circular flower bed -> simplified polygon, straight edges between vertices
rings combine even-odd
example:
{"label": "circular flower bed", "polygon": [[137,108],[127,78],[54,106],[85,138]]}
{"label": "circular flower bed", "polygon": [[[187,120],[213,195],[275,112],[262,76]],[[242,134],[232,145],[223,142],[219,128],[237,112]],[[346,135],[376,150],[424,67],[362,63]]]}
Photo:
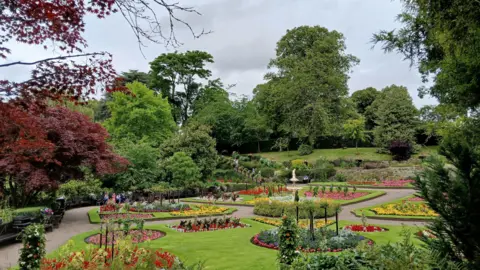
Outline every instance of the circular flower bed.
{"label": "circular flower bed", "polygon": [[350,230],[356,232],[383,232],[388,231],[388,229],[379,227],[377,226],[370,225],[366,225],[366,226],[358,224],[353,224],[355,225],[349,225],[344,227],[343,229],[346,230]]}
{"label": "circular flower bed", "polygon": [[432,239],[436,239],[437,237],[429,230],[421,230],[416,233],[416,235],[420,237],[424,237]]}
{"label": "circular flower bed", "polygon": [[218,230],[240,228],[249,227],[251,226],[247,224],[241,223],[239,218],[231,217],[233,218],[227,217],[223,218],[216,218],[200,220],[193,220],[195,221],[188,220],[184,220],[180,221],[179,225],[174,225],[169,227],[180,232],[194,232],[211,231]]}
{"label": "circular flower bed", "polygon": [[[305,252],[338,252],[356,247],[361,241],[366,240],[366,238],[349,230],[340,230],[338,237],[334,231],[326,229],[316,229],[314,235],[316,240],[312,240],[310,231],[305,229],[299,229],[299,245],[298,250]],[[278,249],[279,241],[278,228],[263,231],[256,235],[251,240],[253,244],[263,247],[273,249]],[[373,242],[369,240],[369,244],[373,244]]]}
{"label": "circular flower bed", "polygon": [[108,214],[100,214],[100,217],[103,219],[128,219],[126,218],[135,219],[149,219],[155,217],[151,214],[140,214],[128,213],[130,214],[122,213],[112,213]]}
{"label": "circular flower bed", "polygon": [[[258,218],[254,218],[253,220],[266,224],[279,227],[282,223],[281,219],[269,218],[260,217]],[[298,226],[305,229],[309,227],[310,221],[307,219],[300,219],[298,223]],[[325,226],[326,225],[324,220],[322,219],[316,219],[314,223],[315,228],[320,228]],[[327,220],[327,225],[333,224],[334,222],[330,220]]]}
{"label": "circular flower bed", "polygon": [[[154,240],[165,236],[166,234],[164,232],[156,230],[139,230],[135,229],[129,231],[128,235],[132,237],[132,243],[140,243],[144,242],[148,240]],[[96,234],[88,237],[85,240],[86,243],[99,245],[101,240],[102,244],[112,244],[112,239],[121,239],[125,236],[124,231],[115,230],[117,231],[107,233],[108,237],[104,234],[102,234],[102,239],[100,238],[100,234]],[[113,242],[116,243],[116,241]],[[108,238],[108,243],[107,241]]]}
{"label": "circular flower bed", "polygon": [[408,216],[419,216],[432,217],[439,215],[436,213],[424,203],[418,203],[403,201],[401,202],[388,204],[379,206],[371,209],[378,215],[385,215]]}
{"label": "circular flower bed", "polygon": [[228,209],[229,208],[214,206],[209,206],[201,205],[196,209],[177,211],[170,212],[171,215],[176,216],[202,216],[216,214],[220,214],[227,211]]}
{"label": "circular flower bed", "polygon": [[129,210],[129,211],[134,212],[169,212],[187,210],[191,210],[191,208],[188,204],[180,203],[170,203],[167,201],[162,202],[158,201],[156,201],[152,203],[140,203],[134,202],[131,206]]}

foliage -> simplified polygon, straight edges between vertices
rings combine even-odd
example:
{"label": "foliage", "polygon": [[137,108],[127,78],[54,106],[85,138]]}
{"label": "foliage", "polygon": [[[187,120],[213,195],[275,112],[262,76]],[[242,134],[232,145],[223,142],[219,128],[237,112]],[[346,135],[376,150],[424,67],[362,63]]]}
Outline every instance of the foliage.
{"label": "foliage", "polygon": [[132,94],[127,94],[118,92],[113,94],[113,100],[107,103],[109,109],[111,113],[111,118],[107,119],[104,124],[111,135],[114,141],[125,139],[129,140],[135,143],[142,141],[147,142],[155,147],[159,146],[164,141],[172,136],[176,127],[171,114],[171,110],[167,100],[159,95],[155,95],[154,92],[141,83],[135,82],[126,85]]}
{"label": "foliage", "polygon": [[195,124],[190,125],[182,128],[180,133],[166,141],[160,148],[160,159],[166,159],[172,156],[177,152],[183,152],[191,157],[200,170],[203,180],[206,180],[212,173],[216,167],[218,156],[215,148],[216,142],[210,135],[210,129],[206,126]]}
{"label": "foliage", "polygon": [[294,219],[287,216],[283,216],[281,225],[278,229],[278,240],[279,250],[278,257],[280,264],[285,264],[290,265],[295,259],[297,255],[296,250],[298,247],[298,229],[296,223]]}
{"label": "foliage", "polygon": [[379,91],[372,87],[367,88],[362,90],[355,91],[351,96],[352,101],[356,106],[357,112],[361,114],[365,119],[365,127],[367,130],[371,130],[376,126],[375,121],[376,117],[373,108],[369,108],[373,103],[380,93]]}
{"label": "foliage", "polygon": [[268,178],[272,178],[274,176],[275,170],[272,168],[266,167],[262,167],[260,170],[262,178],[263,177]]}
{"label": "foliage", "polygon": [[60,185],[57,194],[65,196],[67,198],[72,199],[78,197],[83,197],[87,196],[91,194],[99,195],[102,190],[101,185],[102,187],[102,182],[98,179],[97,179],[90,175],[86,175],[85,180],[81,181],[82,180],[70,180],[65,183]]}
{"label": "foliage", "polygon": [[355,147],[358,148],[358,143],[359,141],[363,142],[366,140],[365,129],[365,122],[364,118],[361,118],[357,119],[350,119],[345,122],[345,124],[343,124],[343,128],[344,136],[347,138],[355,141]]}
{"label": "foliage", "polygon": [[446,161],[439,157],[432,157],[427,160],[425,170],[417,176],[416,185],[420,195],[439,216],[428,227],[437,238],[426,242],[431,249],[439,251],[441,255],[457,261],[467,260],[476,269],[480,264],[480,237],[479,232],[476,228],[480,225],[480,210],[477,206],[480,202],[480,187],[479,183],[480,175],[480,154],[478,150],[480,140],[479,135],[479,118],[473,118],[465,121],[458,126],[449,130],[442,143],[439,152],[446,157]]}
{"label": "foliage", "polygon": [[302,144],[298,149],[299,153],[299,155],[304,156],[304,155],[308,155],[312,153],[313,153],[313,147],[310,145],[306,144]]}
{"label": "foliage", "polygon": [[[161,54],[150,63],[151,87],[158,93],[167,98],[172,107],[172,114],[176,122],[185,124],[191,113],[193,104],[200,94],[201,90],[200,83],[194,81],[200,79],[206,79],[211,76],[211,71],[206,68],[205,64],[214,62],[212,55],[203,51],[187,51],[183,53],[178,52]],[[183,86],[182,92],[176,90],[176,86]]]}
{"label": "foliage", "polygon": [[126,84],[132,83],[136,81],[143,84],[147,86],[147,87],[150,86],[150,79],[149,74],[136,70],[130,70],[126,72],[123,72],[119,75],[121,75],[122,82]]}
{"label": "foliage", "polygon": [[199,169],[190,156],[189,156],[183,152],[175,152],[173,155],[162,162],[162,167],[166,174],[166,180],[175,186],[180,187],[188,187],[192,185],[201,179],[201,174]]}
{"label": "foliage", "polygon": [[398,140],[394,140],[390,142],[389,149],[390,152],[393,160],[402,161],[409,160],[413,152],[413,147],[410,142],[407,142]]}
{"label": "foliage", "polygon": [[42,258],[44,257],[46,252],[45,247],[46,241],[44,227],[42,224],[32,224],[27,227],[23,230],[22,237],[22,241],[23,247],[20,252],[19,265],[21,270],[32,269],[38,269],[40,266]]}
{"label": "foliage", "polygon": [[465,108],[475,108],[480,102],[479,88],[480,54],[478,47],[480,23],[476,18],[480,17],[480,13],[478,3],[474,1],[454,0],[456,1],[442,0],[433,2],[421,0],[404,0],[404,11],[397,16],[402,25],[398,30],[388,31],[382,31],[374,35],[373,41],[383,43],[383,49],[387,52],[395,51],[403,55],[413,64],[417,65],[424,81],[432,80],[434,82],[429,88],[423,87],[419,89],[421,96],[428,94],[438,99],[441,104],[451,104]]}
{"label": "foliage", "polygon": [[[341,33],[318,26],[301,26],[290,30],[277,42],[276,57],[270,61],[269,65],[274,71],[266,75],[267,83],[258,85],[254,90],[254,98],[261,114],[265,115],[275,132],[286,138],[296,137],[304,139],[313,144],[317,137],[328,134],[335,130],[338,123],[350,114],[355,112],[353,105],[348,103],[345,98],[348,93],[347,83],[349,70],[358,62],[358,58],[345,53],[346,48],[344,38]],[[283,149],[283,145],[277,148]]]}
{"label": "foliage", "polygon": [[438,216],[438,214],[428,207],[425,203],[421,203],[405,202],[401,201],[403,202],[382,205],[371,209],[378,215],[386,215],[407,216],[418,216],[431,217]]}
{"label": "foliage", "polygon": [[[2,192],[7,195],[11,195],[16,207],[28,202],[29,198],[41,191],[47,191],[56,189],[58,185],[68,179],[74,178],[78,179],[82,178],[84,173],[81,167],[88,167],[95,174],[112,174],[122,171],[128,162],[123,158],[113,153],[110,146],[106,142],[109,133],[100,125],[92,122],[88,117],[80,113],[71,111],[63,107],[50,107],[41,115],[33,115],[4,103],[0,103],[0,115],[8,114],[17,119],[13,122],[9,121],[0,121],[0,133],[9,135],[1,136],[0,143],[0,171],[8,177],[0,177]],[[5,188],[5,182],[8,182],[8,189]]]}
{"label": "foliage", "polygon": [[390,143],[394,140],[399,140],[413,144],[415,143],[415,130],[417,126],[417,115],[418,113],[406,88],[402,86],[392,85],[383,89],[380,94],[371,106],[376,106],[376,123],[377,125],[374,130],[375,144],[381,148],[388,149]]}
{"label": "foliage", "polygon": [[[296,205],[298,205],[300,210],[299,218],[307,218],[308,216],[304,209],[304,202],[302,201],[296,204],[294,203],[292,197],[292,200],[288,202],[284,202],[280,201],[274,199],[270,201],[256,201],[254,208],[254,214],[263,216],[272,217],[280,217],[284,215],[296,215]],[[332,202],[328,202],[321,200],[323,201],[315,201],[315,207],[314,218],[321,218],[325,216],[324,207],[327,207],[327,216],[331,216],[335,214],[335,211],[339,208],[338,204]]]}
{"label": "foliage", "polygon": [[148,188],[158,183],[161,179],[161,169],[158,163],[159,155],[158,148],[152,147],[150,143],[143,141],[137,143],[125,139],[124,140],[116,141],[115,144],[116,152],[120,154],[129,160],[130,164],[125,171],[105,178],[105,183],[118,189],[124,191],[134,191]]}

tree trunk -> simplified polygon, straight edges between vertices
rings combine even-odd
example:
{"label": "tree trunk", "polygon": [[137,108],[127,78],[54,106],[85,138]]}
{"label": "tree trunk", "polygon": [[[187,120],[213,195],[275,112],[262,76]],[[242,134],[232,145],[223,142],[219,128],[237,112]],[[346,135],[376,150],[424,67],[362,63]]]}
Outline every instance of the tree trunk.
{"label": "tree trunk", "polygon": [[258,153],[262,152],[261,151],[260,145],[260,141],[257,141]]}
{"label": "tree trunk", "polygon": [[310,211],[310,231],[312,239],[312,241],[315,241],[314,228],[314,215],[313,211]]}

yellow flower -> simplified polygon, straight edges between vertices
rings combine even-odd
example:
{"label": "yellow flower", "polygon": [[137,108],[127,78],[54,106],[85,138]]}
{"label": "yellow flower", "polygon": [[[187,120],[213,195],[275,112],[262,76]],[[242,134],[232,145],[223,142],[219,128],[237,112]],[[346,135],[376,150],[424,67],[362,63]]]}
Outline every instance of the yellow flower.
{"label": "yellow flower", "polygon": [[179,211],[175,211],[171,212],[171,215],[176,216],[197,216],[204,215],[219,214],[224,212],[228,210],[228,208],[215,206],[206,206],[202,205],[197,209],[185,210]]}
{"label": "yellow flower", "polygon": [[388,215],[409,216],[420,216],[433,217],[439,215],[436,213],[424,203],[416,203],[400,202],[398,203],[394,203],[380,206],[372,209],[376,214],[381,215]]}

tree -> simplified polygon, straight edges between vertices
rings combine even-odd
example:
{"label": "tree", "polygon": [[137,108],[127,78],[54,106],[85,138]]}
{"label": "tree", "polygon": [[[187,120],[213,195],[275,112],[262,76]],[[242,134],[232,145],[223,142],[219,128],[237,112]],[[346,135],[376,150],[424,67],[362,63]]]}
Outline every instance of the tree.
{"label": "tree", "polygon": [[[197,79],[206,79],[211,76],[211,71],[205,68],[205,64],[209,63],[213,63],[213,58],[209,53],[201,51],[188,51],[184,53],[178,53],[178,52],[159,55],[155,60],[150,63],[151,85],[154,90],[161,92],[164,97],[168,97],[168,100],[172,106],[174,118],[179,123],[186,122],[191,112],[191,107],[196,98],[199,94],[198,91],[200,87],[199,83],[194,81]],[[183,92],[179,93],[176,88],[177,85],[183,85]]]}
{"label": "tree", "polygon": [[11,196],[14,206],[21,206],[27,203],[29,199],[41,191],[55,190],[59,184],[73,178],[82,179],[84,172],[81,167],[89,167],[93,173],[101,175],[117,173],[123,170],[128,161],[114,153],[106,142],[108,135],[107,131],[100,125],[92,122],[88,117],[80,113],[71,111],[63,107],[51,107],[46,109],[44,114],[35,116],[11,104],[0,103],[0,115],[11,114],[7,117],[16,121],[14,122],[1,122],[0,127],[1,136],[0,143],[0,192]]}
{"label": "tree", "polygon": [[166,173],[166,177],[167,181],[178,187],[187,187],[191,186],[200,180],[202,176],[198,167],[194,162],[188,155],[183,152],[175,152],[174,155],[165,160],[162,164]]}
{"label": "tree", "polygon": [[[5,68],[17,66],[34,66],[31,79],[21,82],[6,80],[0,81],[0,98],[9,100],[14,99],[20,105],[30,102],[39,102],[46,98],[58,99],[67,95],[71,98],[79,99],[95,92],[97,84],[107,85],[107,90],[113,90],[116,75],[112,65],[111,55],[107,52],[82,52],[87,46],[87,41],[82,35],[85,30],[85,17],[92,14],[98,19],[103,19],[116,12],[120,12],[130,26],[141,48],[145,41],[175,46],[180,44],[176,37],[174,29],[177,24],[185,25],[192,33],[194,37],[202,36],[203,30],[199,35],[195,34],[189,24],[177,17],[177,12],[198,13],[192,8],[181,6],[175,3],[171,4],[164,1],[107,0],[79,1],[71,0],[61,1],[39,0],[5,0],[0,7],[0,24],[2,28],[0,35],[0,58],[6,58],[13,51],[6,45],[15,42],[41,45],[46,49],[54,49],[61,54],[50,58],[26,62],[18,61],[0,64],[0,68]],[[169,31],[165,32],[159,20],[158,8],[168,12]],[[82,62],[74,61],[81,58]]]}
{"label": "tree", "polygon": [[455,106],[451,104],[440,104],[435,106],[429,105],[423,106],[420,110],[420,116],[421,126],[420,128],[427,137],[424,143],[425,145],[431,137],[436,136],[443,136],[448,129],[455,121],[461,117],[466,117],[467,115],[466,111]]}
{"label": "tree", "polygon": [[417,177],[416,186],[420,194],[428,204],[439,216],[432,223],[428,224],[429,229],[433,231],[437,239],[424,239],[429,247],[440,252],[443,256],[460,262],[467,260],[475,270],[480,266],[480,220],[480,210],[478,206],[480,202],[480,159],[479,144],[480,120],[476,118],[457,121],[456,125],[451,128],[442,141],[439,153],[445,156],[447,163],[442,158],[432,157],[428,159],[426,169]]}
{"label": "tree", "polygon": [[480,102],[480,80],[480,52],[478,48],[480,25],[480,9],[477,1],[453,0],[426,1],[422,0],[404,0],[404,11],[397,17],[404,26],[396,31],[381,31],[373,36],[373,42],[383,44],[383,49],[387,52],[395,51],[402,54],[413,64],[417,64],[420,73],[425,81],[431,78],[434,82],[431,87],[420,87],[420,95],[430,94],[438,99],[442,103],[447,103],[471,109],[477,107]]}
{"label": "tree", "polygon": [[358,113],[362,114],[364,116],[366,124],[366,130],[372,130],[375,125],[375,108],[370,107],[380,93],[379,91],[372,87],[367,88],[362,90],[355,91],[351,96],[352,101],[354,102]]}
{"label": "tree", "polygon": [[161,181],[161,170],[158,164],[159,155],[158,148],[152,147],[149,143],[143,142],[134,142],[125,140],[115,142],[115,148],[116,152],[128,159],[130,163],[126,170],[124,172],[109,176],[106,178],[106,182],[120,190],[127,191],[133,191],[146,189],[151,187]]}
{"label": "tree", "polygon": [[317,137],[328,134],[337,125],[341,118],[340,112],[342,108],[341,100],[348,94],[347,82],[348,78],[347,74],[352,66],[358,63],[358,59],[351,55],[345,53],[346,48],[343,35],[335,31],[329,31],[325,28],[318,26],[301,26],[288,31],[277,44],[276,57],[270,61],[269,67],[276,70],[266,75],[267,83],[257,86],[255,90],[255,100],[261,113],[267,117],[277,133],[299,138],[303,140],[307,140],[312,144]]}
{"label": "tree", "polygon": [[182,127],[180,132],[163,143],[160,148],[160,158],[163,160],[167,159],[172,156],[177,152],[182,152],[191,157],[200,170],[202,176],[202,180],[206,180],[212,173],[216,166],[218,157],[215,147],[217,142],[210,135],[211,129],[206,126],[193,123],[185,127]]}
{"label": "tree", "polygon": [[347,138],[355,141],[355,146],[358,152],[358,142],[362,140],[362,142],[366,140],[365,131],[365,122],[364,118],[360,118],[358,119],[353,119],[347,120],[343,126],[344,132],[344,136]]}
{"label": "tree", "polygon": [[[253,101],[248,101],[243,112],[242,117],[244,119],[243,128],[240,135],[244,138],[243,141],[245,142],[257,142],[258,152],[261,152],[260,141],[267,140],[272,132],[274,131],[269,127],[267,118],[258,111]],[[240,139],[236,141],[242,141]]]}
{"label": "tree", "polygon": [[113,93],[113,100],[107,104],[111,113],[112,117],[106,120],[104,124],[109,131],[114,141],[117,140],[127,139],[133,142],[145,141],[156,147],[172,136],[176,128],[167,99],[155,94],[143,84],[138,82],[127,84],[132,94],[127,94],[119,92]]}
{"label": "tree", "polygon": [[129,71],[121,73],[121,79],[122,77],[124,83],[126,84],[135,82],[136,81],[142,83],[147,86],[150,86],[150,77],[147,73],[136,70],[129,70]]}
{"label": "tree", "polygon": [[387,149],[392,141],[400,141],[415,145],[415,132],[418,122],[418,114],[406,87],[401,86],[392,85],[381,90],[381,93],[371,106],[378,108],[376,112],[376,123],[377,125],[374,130],[375,144],[379,147]]}

